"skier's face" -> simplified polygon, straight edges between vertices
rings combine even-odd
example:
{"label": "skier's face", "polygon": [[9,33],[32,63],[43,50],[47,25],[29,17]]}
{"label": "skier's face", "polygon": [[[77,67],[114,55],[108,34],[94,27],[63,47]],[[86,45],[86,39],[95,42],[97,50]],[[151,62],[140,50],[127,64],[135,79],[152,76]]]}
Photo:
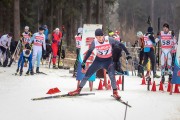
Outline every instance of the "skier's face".
{"label": "skier's face", "polygon": [[103,43],[104,41],[104,36],[95,36],[99,43]]}
{"label": "skier's face", "polygon": [[26,29],[23,31],[27,32],[30,30]]}
{"label": "skier's face", "polygon": [[169,30],[167,27],[163,27],[163,31],[166,33],[170,31]]}
{"label": "skier's face", "polygon": [[44,30],[39,30],[39,33],[42,34],[44,33]]}

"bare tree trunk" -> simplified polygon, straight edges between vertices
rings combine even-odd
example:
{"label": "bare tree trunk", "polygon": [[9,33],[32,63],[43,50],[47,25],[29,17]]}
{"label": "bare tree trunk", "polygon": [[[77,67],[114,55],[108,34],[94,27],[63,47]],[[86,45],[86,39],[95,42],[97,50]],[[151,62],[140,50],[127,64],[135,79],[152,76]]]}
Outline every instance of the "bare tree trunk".
{"label": "bare tree trunk", "polygon": [[89,24],[91,23],[91,0],[87,0],[87,8],[86,6],[87,10],[87,18],[86,23]]}
{"label": "bare tree trunk", "polygon": [[102,4],[102,23],[103,27],[102,28],[105,33],[106,27],[106,19],[105,15],[106,13],[105,4],[105,0],[101,0]]}
{"label": "bare tree trunk", "polygon": [[96,5],[96,24],[99,24],[100,18],[100,7],[99,9],[100,5],[100,0],[96,0],[97,4]]}
{"label": "bare tree trunk", "polygon": [[19,39],[20,33],[20,5],[19,0],[14,0],[14,40],[18,41],[17,40]]}
{"label": "bare tree trunk", "polygon": [[151,0],[151,26],[154,27],[154,0]]}
{"label": "bare tree trunk", "polygon": [[47,5],[47,0],[43,0],[43,24],[48,24],[46,23],[47,21],[46,13]]}
{"label": "bare tree trunk", "polygon": [[50,31],[53,31],[53,2],[54,4],[53,0],[51,0],[51,10],[50,23]]}

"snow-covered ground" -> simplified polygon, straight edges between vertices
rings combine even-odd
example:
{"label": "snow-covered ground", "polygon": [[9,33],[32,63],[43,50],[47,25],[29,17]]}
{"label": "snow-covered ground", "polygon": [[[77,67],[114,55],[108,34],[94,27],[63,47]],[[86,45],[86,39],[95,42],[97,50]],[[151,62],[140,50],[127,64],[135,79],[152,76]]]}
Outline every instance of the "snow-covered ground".
{"label": "snow-covered ground", "polygon": [[[101,91],[95,90],[98,88],[99,80],[100,79],[96,79],[93,92],[95,92],[95,95],[79,97],[71,98],[62,98],[46,100],[36,101],[32,101],[31,99],[36,97],[49,96],[46,93],[49,89],[57,87],[61,90],[61,94],[66,93],[76,88],[76,83],[75,78],[72,78],[68,70],[61,70],[63,69],[56,70],[45,68],[39,69],[49,75],[20,76],[16,76],[11,74],[15,73],[16,67],[14,64],[11,68],[0,68],[0,120],[124,120],[125,110],[126,106],[116,101],[111,97],[112,91],[110,90],[105,90]],[[123,100],[127,101],[133,107],[127,109],[127,113],[126,120],[180,120],[180,94],[176,94],[170,95],[166,92],[159,92],[157,86],[157,92],[147,91],[147,86],[141,86],[141,78],[134,76],[125,76],[125,91],[119,91],[120,95],[121,95]],[[84,88],[82,92],[89,92],[88,83]],[[159,83],[159,78],[155,83]],[[167,84],[164,89],[167,90]],[[25,75],[26,70],[25,68],[24,73]]]}

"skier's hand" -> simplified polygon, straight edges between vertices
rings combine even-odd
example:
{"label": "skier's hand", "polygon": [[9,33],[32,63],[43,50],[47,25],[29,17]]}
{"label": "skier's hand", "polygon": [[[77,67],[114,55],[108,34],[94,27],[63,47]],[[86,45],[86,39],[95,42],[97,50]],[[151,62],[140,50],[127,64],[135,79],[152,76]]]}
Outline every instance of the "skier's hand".
{"label": "skier's hand", "polygon": [[126,58],[127,60],[132,59],[132,58],[129,54]]}
{"label": "skier's hand", "polygon": [[85,68],[85,64],[86,63],[82,62],[81,66],[84,70]]}

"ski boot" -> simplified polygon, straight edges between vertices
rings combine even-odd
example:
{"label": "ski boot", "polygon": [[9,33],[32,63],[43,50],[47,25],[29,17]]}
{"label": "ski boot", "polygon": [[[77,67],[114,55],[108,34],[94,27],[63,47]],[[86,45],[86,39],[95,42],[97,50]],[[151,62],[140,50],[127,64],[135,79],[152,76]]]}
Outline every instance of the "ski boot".
{"label": "ski boot", "polygon": [[20,72],[19,71],[19,68],[17,68],[16,73]]}
{"label": "ski boot", "polygon": [[53,69],[57,69],[59,68],[55,66],[57,65],[53,65]]}
{"label": "ski boot", "polygon": [[162,77],[161,81],[164,85],[165,79],[165,78],[163,74]]}
{"label": "ski boot", "polygon": [[35,75],[34,74],[33,68],[30,72],[31,75]]}
{"label": "ski boot", "polygon": [[113,92],[113,97],[118,100],[121,98],[118,93],[117,89],[114,89]]}
{"label": "ski boot", "polygon": [[142,73],[138,73],[138,75],[137,76],[141,78],[142,78]]}
{"label": "ski boot", "polygon": [[0,61],[0,67],[2,67],[2,63]]}
{"label": "ski boot", "polygon": [[36,69],[36,73],[40,73],[39,68],[38,66]]}
{"label": "ski boot", "polygon": [[172,74],[169,74],[169,80],[168,78],[169,82],[171,82],[172,78]]}
{"label": "ski boot", "polygon": [[81,91],[82,88],[78,87],[80,88],[78,88],[74,91],[67,93],[71,96],[79,95]]}
{"label": "ski boot", "polygon": [[26,73],[26,75],[29,75],[29,69]]}
{"label": "ski boot", "polygon": [[23,71],[24,70],[20,69],[20,76],[22,76]]}
{"label": "ski boot", "polygon": [[156,74],[155,75],[154,73],[153,78],[160,78],[160,76]]}

